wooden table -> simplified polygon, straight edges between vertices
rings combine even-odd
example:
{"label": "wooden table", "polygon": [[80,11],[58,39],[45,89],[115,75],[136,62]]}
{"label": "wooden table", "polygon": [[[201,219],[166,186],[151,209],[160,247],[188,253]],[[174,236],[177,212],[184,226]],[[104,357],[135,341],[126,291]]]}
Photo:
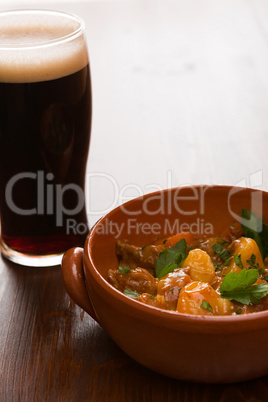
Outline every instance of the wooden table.
{"label": "wooden table", "polygon": [[[102,215],[121,202],[141,194],[165,187],[198,183],[239,184],[268,190],[268,164],[267,160],[268,138],[268,4],[263,0],[233,0],[141,1],[100,1],[33,4],[37,8],[51,8],[74,12],[84,17],[87,27],[87,38],[90,55],[93,87],[93,126],[87,178],[87,208],[91,225]],[[268,377],[244,383],[225,385],[204,385],[173,380],[154,373],[140,366],[119,350],[102,328],[70,300],[63,286],[60,267],[37,269],[17,266],[0,258],[0,401],[134,401],[186,401],[254,402],[268,400]],[[11,8],[10,1],[6,7],[1,4],[0,9]],[[14,0],[13,7],[22,6]],[[25,2],[25,8],[33,5]]]}

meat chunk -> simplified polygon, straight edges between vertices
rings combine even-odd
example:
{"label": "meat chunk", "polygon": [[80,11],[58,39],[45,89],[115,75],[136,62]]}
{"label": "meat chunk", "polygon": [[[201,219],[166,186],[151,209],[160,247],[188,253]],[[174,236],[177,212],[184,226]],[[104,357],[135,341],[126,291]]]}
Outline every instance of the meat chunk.
{"label": "meat chunk", "polygon": [[119,265],[124,266],[131,268],[140,267],[149,269],[152,274],[154,273],[155,262],[159,255],[159,253],[165,249],[164,245],[150,245],[143,247],[133,245],[129,244],[127,240],[119,240],[116,244],[116,253],[118,257],[119,261]]}
{"label": "meat chunk", "polygon": [[146,269],[140,268],[139,267],[131,270],[132,272],[122,273],[118,270],[108,270],[108,279],[111,284],[118,290],[123,292],[127,288],[138,292],[139,294],[144,293],[148,293],[152,295],[155,295],[157,291],[157,287],[156,280]]}
{"label": "meat chunk", "polygon": [[186,273],[184,269],[175,269],[175,270],[159,280],[157,287],[157,293],[164,296],[166,303],[168,301],[174,311],[176,308],[180,290],[187,284],[191,282],[190,276]]}

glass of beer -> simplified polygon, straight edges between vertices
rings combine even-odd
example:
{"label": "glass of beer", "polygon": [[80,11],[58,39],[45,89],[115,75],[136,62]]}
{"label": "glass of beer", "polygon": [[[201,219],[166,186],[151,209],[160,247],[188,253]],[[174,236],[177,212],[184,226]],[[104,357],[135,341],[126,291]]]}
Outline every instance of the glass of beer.
{"label": "glass of beer", "polygon": [[19,264],[38,267],[56,265],[61,262],[62,255],[69,247],[83,245],[88,229],[84,190],[86,168],[90,138],[91,120],[91,86],[88,53],[84,33],[84,23],[77,16],[55,11],[31,10],[0,12],[0,207],[1,229],[1,251],[5,257]]}

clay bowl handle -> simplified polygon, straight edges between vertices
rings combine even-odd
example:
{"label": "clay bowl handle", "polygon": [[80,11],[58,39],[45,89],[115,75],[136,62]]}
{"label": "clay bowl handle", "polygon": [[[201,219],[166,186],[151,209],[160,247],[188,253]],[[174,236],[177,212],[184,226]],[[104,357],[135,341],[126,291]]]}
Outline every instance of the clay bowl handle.
{"label": "clay bowl handle", "polygon": [[98,320],[95,313],[88,295],[86,285],[84,273],[83,268],[83,248],[76,247],[68,250],[64,255],[62,259],[62,274],[64,283],[68,293],[73,301],[90,315],[94,320],[98,322]]}

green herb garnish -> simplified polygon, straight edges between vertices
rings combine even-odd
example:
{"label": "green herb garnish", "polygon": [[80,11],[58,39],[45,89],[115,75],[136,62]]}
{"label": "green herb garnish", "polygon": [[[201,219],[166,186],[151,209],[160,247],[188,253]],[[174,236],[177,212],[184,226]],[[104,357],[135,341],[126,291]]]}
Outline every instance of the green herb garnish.
{"label": "green herb garnish", "polygon": [[159,256],[156,261],[155,268],[155,272],[157,279],[165,276],[169,273],[173,271],[174,269],[178,268],[180,264],[184,261],[187,256],[187,244],[184,238],[183,238],[173,246],[160,252]]}
{"label": "green herb garnish", "polygon": [[251,259],[246,260],[249,265],[254,268],[258,268],[259,266],[258,262],[257,264],[256,262],[256,258],[255,254],[252,254],[250,258]]}
{"label": "green herb garnish", "polygon": [[127,296],[135,299],[139,297],[141,295],[136,291],[132,291],[131,289],[127,288],[126,288],[123,293]]}
{"label": "green herb garnish", "polygon": [[259,274],[257,269],[250,269],[248,270],[243,270],[238,273],[232,272],[226,275],[221,285],[220,290],[221,296],[226,299],[230,300],[234,300],[247,305],[251,303],[255,304],[259,303],[262,298],[268,294],[268,284],[263,284],[253,285],[257,280]]}
{"label": "green herb garnish", "polygon": [[228,251],[228,250],[224,248],[221,244],[217,243],[216,243],[212,245],[212,249],[213,249],[215,253],[219,255],[222,260],[227,261],[231,256],[231,255]]}
{"label": "green herb garnish", "polygon": [[243,265],[241,259],[241,254],[237,255],[235,254],[233,255],[235,263],[239,268],[243,269]]}
{"label": "green herb garnish", "polygon": [[260,250],[262,257],[265,258],[268,254],[268,227],[261,218],[257,218],[255,214],[245,209],[242,209],[241,216],[242,219],[241,226],[245,236],[251,238],[255,240]]}
{"label": "green herb garnish", "polygon": [[119,272],[125,274],[126,273],[130,273],[131,271],[131,269],[127,267],[119,266],[118,268]]}
{"label": "green herb garnish", "polygon": [[204,300],[201,305],[200,307],[209,311],[213,313],[213,310],[210,304],[205,300]]}
{"label": "green herb garnish", "polygon": [[242,309],[241,308],[237,310],[236,313],[238,315],[242,313]]}

